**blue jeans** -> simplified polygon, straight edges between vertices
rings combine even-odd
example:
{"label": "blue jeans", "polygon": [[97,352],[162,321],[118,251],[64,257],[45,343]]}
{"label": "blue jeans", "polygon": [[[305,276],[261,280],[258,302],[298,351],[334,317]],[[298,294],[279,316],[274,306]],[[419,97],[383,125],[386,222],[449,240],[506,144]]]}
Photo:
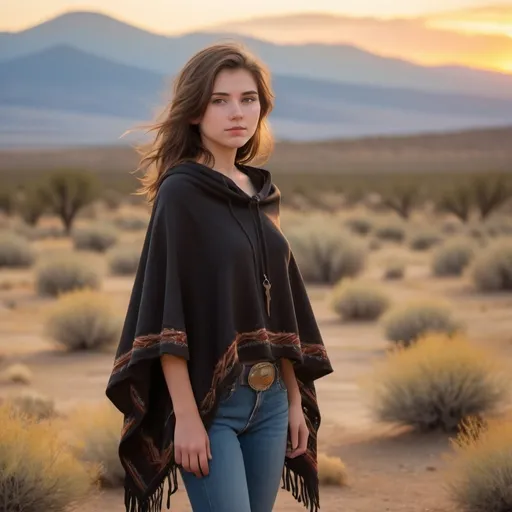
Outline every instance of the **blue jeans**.
{"label": "blue jeans", "polygon": [[194,512],[271,512],[279,489],[285,457],[288,429],[288,397],[285,384],[278,374],[270,389],[263,391],[256,391],[247,385],[243,385],[238,381],[221,397],[217,413],[208,432],[213,459],[209,461],[209,474],[201,479],[181,468],[181,474]]}

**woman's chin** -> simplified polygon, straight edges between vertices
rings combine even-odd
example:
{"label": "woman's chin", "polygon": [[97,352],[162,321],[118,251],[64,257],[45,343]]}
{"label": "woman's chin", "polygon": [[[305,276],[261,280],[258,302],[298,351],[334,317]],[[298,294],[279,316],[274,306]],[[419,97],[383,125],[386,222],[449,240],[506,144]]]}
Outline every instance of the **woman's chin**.
{"label": "woman's chin", "polygon": [[245,137],[236,137],[238,138],[233,138],[230,140],[224,140],[220,145],[230,149],[238,149],[242,147],[248,142],[249,138]]}

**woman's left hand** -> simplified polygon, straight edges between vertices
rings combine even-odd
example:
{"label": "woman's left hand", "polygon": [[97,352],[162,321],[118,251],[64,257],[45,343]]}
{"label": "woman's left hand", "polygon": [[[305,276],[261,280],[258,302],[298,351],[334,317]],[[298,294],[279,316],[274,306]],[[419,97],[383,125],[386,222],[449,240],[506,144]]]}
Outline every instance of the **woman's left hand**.
{"label": "woman's left hand", "polygon": [[307,426],[302,408],[301,403],[289,404],[289,439],[291,446],[289,445],[286,452],[286,456],[289,458],[294,458],[306,452],[309,434]]}

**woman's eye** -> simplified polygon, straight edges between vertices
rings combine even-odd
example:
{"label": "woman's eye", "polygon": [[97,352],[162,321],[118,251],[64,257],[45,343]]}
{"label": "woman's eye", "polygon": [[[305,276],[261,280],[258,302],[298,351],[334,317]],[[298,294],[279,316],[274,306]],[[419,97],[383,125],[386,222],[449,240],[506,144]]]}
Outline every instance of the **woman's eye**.
{"label": "woman's eye", "polygon": [[218,98],[216,99],[215,99],[211,102],[214,104],[218,104],[223,101],[225,100]]}
{"label": "woman's eye", "polygon": [[247,100],[245,101],[252,102],[256,101],[256,98],[254,97],[249,97],[244,99]]}

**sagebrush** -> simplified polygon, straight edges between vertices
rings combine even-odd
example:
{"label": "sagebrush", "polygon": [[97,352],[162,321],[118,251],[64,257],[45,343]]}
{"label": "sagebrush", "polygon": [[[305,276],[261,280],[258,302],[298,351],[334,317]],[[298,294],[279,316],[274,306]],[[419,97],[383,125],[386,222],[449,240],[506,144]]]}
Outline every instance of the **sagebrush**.
{"label": "sagebrush", "polygon": [[31,266],[35,259],[35,252],[30,242],[25,238],[15,233],[7,231],[0,232],[0,268],[4,267],[15,268],[25,268]]}
{"label": "sagebrush", "polygon": [[99,468],[99,483],[105,487],[121,487],[124,481],[125,471],[120,461],[118,451],[120,435],[123,425],[123,415],[109,403],[102,403],[98,405],[91,405],[77,410],[70,415],[66,427],[67,440],[76,455],[82,460]]}
{"label": "sagebrush", "polygon": [[38,422],[14,410],[7,404],[2,404],[0,408],[0,506],[3,512],[65,512],[85,498],[91,490],[93,481],[97,478],[97,468],[79,461],[60,437],[59,432],[52,423]]}
{"label": "sagebrush", "polygon": [[111,302],[107,296],[93,290],[78,290],[62,295],[49,311],[45,326],[45,331],[48,336],[69,351],[95,350],[110,346],[119,340],[121,328],[121,319],[115,313]]}
{"label": "sagebrush", "polygon": [[481,251],[475,259],[472,269],[472,275],[473,281],[477,289],[484,292],[495,291],[512,291],[512,241],[508,240],[499,240]]}
{"label": "sagebrush", "polygon": [[390,299],[383,291],[376,287],[363,282],[352,281],[346,282],[341,281],[334,289],[332,293],[331,303],[334,310],[343,320],[363,320],[370,321],[379,318],[390,305]]}
{"label": "sagebrush", "polygon": [[387,339],[407,346],[414,342],[419,338],[429,333],[444,333],[450,335],[454,334],[462,329],[462,325],[454,317],[451,311],[447,306],[431,301],[418,301],[416,302],[397,306],[386,313],[382,319],[382,323],[385,333]]}
{"label": "sagebrush", "polygon": [[475,249],[474,245],[471,241],[464,238],[457,238],[448,241],[436,249],[432,257],[432,270],[433,274],[439,277],[450,276],[457,276],[461,275],[472,260],[475,254]]}
{"label": "sagebrush", "polygon": [[57,296],[63,293],[79,289],[100,289],[103,275],[103,268],[89,256],[86,257],[76,253],[59,253],[46,258],[40,262],[36,269],[36,288],[39,295],[46,296]]}
{"label": "sagebrush", "polygon": [[303,276],[307,282],[314,283],[334,284],[342,278],[356,276],[364,269],[366,258],[366,253],[362,244],[355,236],[347,233],[335,222],[326,217],[320,216],[314,216],[304,220],[301,225],[295,225],[286,232],[287,236]]}
{"label": "sagebrush", "polygon": [[448,480],[447,486],[451,498],[455,505],[463,512],[509,512],[512,508],[512,420],[503,418],[487,421],[483,428],[479,419],[470,417],[467,422],[466,429],[458,434],[452,441],[453,452],[449,455]]}
{"label": "sagebrush", "polygon": [[498,357],[470,343],[461,335],[450,338],[444,335],[432,335],[419,339],[415,345],[409,348],[398,347],[386,355],[386,359],[378,363],[369,383],[372,408],[378,420],[409,425],[421,431],[439,429],[446,431],[455,431],[463,418],[493,412],[510,398],[508,373]]}

